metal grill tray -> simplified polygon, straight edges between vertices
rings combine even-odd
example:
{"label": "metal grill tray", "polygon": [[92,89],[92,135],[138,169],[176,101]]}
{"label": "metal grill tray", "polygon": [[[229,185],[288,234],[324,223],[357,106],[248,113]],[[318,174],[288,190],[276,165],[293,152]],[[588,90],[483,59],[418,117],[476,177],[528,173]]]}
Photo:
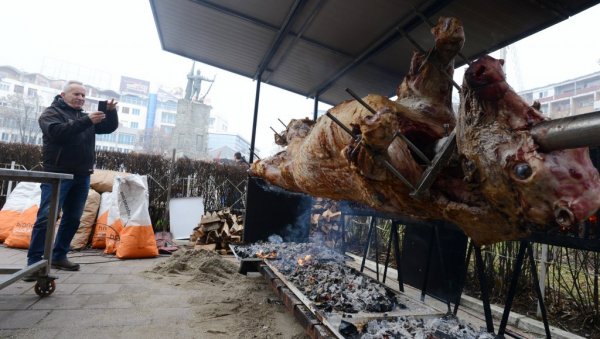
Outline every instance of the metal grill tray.
{"label": "metal grill tray", "polygon": [[349,322],[358,328],[362,328],[367,323],[372,320],[385,319],[389,319],[402,316],[412,316],[416,318],[422,318],[439,317],[444,316],[445,313],[410,297],[400,292],[394,290],[382,284],[385,289],[396,295],[398,302],[403,304],[407,307],[403,309],[398,308],[388,312],[382,313],[366,312],[362,311],[357,313],[344,313],[336,311],[330,312],[326,312],[319,308],[316,303],[309,299],[275,267],[266,259],[265,263],[275,275],[287,288],[291,290],[294,294],[315,316],[321,322],[339,338],[345,338],[339,331],[340,326],[343,321]]}

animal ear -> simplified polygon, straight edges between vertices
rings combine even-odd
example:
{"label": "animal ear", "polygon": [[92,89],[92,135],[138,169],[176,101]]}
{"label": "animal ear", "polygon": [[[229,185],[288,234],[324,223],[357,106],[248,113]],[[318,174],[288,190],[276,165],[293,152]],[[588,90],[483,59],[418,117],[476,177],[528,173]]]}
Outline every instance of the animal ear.
{"label": "animal ear", "polygon": [[499,63],[503,66],[505,62],[505,60],[503,59],[498,59]]}

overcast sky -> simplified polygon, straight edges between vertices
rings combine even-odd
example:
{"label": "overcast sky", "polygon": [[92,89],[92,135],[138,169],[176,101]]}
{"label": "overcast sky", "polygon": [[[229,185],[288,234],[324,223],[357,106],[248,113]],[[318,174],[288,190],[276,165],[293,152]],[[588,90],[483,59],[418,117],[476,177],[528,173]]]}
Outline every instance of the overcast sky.
{"label": "overcast sky", "polygon": [[[0,4],[0,65],[10,65],[27,72],[37,72],[66,79],[80,79],[102,88],[118,89],[121,75],[150,81],[153,90],[159,87],[186,87],[186,75],[191,69],[193,61],[162,50],[148,0],[2,0]],[[600,70],[600,45],[597,40],[600,29],[600,5],[515,44],[509,49],[507,60],[508,82],[517,90],[529,89],[573,78]],[[240,135],[250,141],[256,84],[249,79],[202,64],[196,64],[206,76],[217,76],[207,100],[213,108],[212,113],[228,119],[230,132]],[[292,118],[312,117],[313,100],[262,84],[256,147],[266,156],[277,151],[269,125],[279,130],[283,127],[277,119],[287,122]],[[458,79],[464,70],[458,70]]]}

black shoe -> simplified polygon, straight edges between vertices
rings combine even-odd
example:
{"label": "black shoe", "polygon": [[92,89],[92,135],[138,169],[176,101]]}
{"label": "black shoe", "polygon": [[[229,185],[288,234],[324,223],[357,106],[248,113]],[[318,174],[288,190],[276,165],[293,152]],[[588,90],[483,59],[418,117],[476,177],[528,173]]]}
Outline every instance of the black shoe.
{"label": "black shoe", "polygon": [[80,265],[76,263],[73,263],[66,258],[61,260],[55,261],[52,262],[51,267],[57,269],[69,271],[77,271],[80,269]]}

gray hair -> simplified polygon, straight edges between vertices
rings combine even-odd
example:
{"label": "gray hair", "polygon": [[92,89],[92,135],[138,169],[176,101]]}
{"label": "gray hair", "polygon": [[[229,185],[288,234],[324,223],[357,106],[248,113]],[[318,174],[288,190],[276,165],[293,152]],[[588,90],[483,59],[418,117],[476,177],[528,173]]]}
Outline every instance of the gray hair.
{"label": "gray hair", "polygon": [[72,80],[68,80],[63,87],[63,92],[67,92],[72,85],[78,85],[83,86],[83,83],[80,81]]}

